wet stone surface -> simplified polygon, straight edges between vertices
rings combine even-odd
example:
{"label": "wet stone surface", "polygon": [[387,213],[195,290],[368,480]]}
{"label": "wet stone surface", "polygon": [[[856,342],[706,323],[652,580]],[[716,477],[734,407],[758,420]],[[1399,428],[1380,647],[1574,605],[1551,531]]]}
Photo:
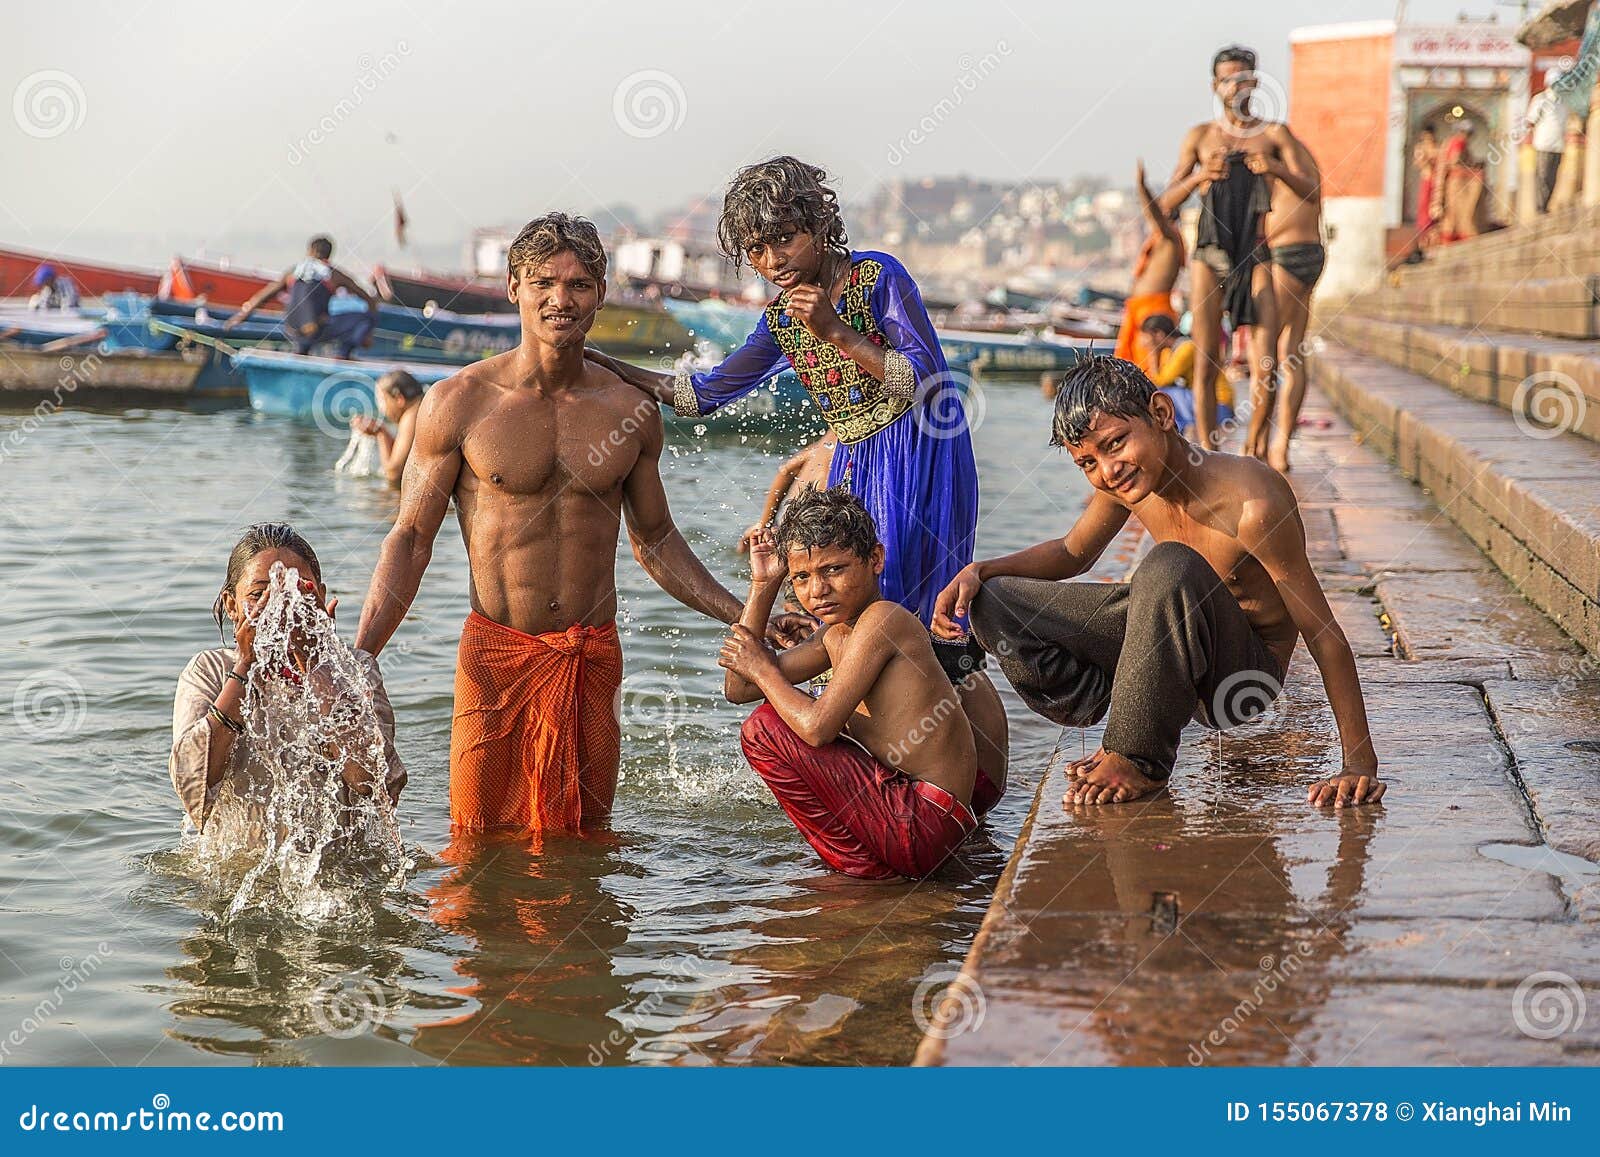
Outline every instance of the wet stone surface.
{"label": "wet stone surface", "polygon": [[[1098,730],[1064,731],[1016,854],[965,966],[967,991],[921,1045],[920,1064],[1600,1064],[1600,884],[1544,842],[1583,856],[1600,830],[1600,753],[1581,741],[1600,738],[1600,692],[1570,641],[1518,596],[1456,529],[1337,420],[1302,433],[1292,482],[1317,513],[1307,519],[1313,565],[1327,578],[1331,604],[1358,657],[1374,738],[1390,793],[1381,806],[1341,810],[1308,808],[1306,785],[1340,769],[1339,737],[1315,667],[1302,645],[1291,666],[1287,689],[1266,718],[1224,735],[1191,725],[1170,788],[1147,801],[1102,808],[1064,806],[1064,762],[1098,745]],[[1391,656],[1380,612],[1402,636],[1402,657]],[[1326,549],[1324,509],[1337,529],[1337,554]],[[1306,416],[1332,417],[1313,391]]]}

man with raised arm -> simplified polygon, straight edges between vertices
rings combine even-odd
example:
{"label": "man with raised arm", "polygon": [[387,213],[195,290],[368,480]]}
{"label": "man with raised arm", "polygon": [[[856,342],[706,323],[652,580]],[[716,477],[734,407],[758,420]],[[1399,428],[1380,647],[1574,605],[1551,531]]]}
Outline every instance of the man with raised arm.
{"label": "man with raised arm", "polygon": [[1216,448],[1216,379],[1222,364],[1222,319],[1226,313],[1233,328],[1250,327],[1252,422],[1245,438],[1244,453],[1265,460],[1269,424],[1275,396],[1277,343],[1280,326],[1264,224],[1279,185],[1301,198],[1313,195],[1319,181],[1307,153],[1286,124],[1257,116],[1252,104],[1259,77],[1255,52],[1235,44],[1217,51],[1212,62],[1212,85],[1222,115],[1192,127],[1185,135],[1170,183],[1158,202],[1161,212],[1171,213],[1198,191],[1202,202],[1191,269],[1192,334],[1198,353],[1194,384],[1197,442],[1209,449]]}
{"label": "man with raised arm", "polygon": [[357,646],[377,655],[399,626],[415,596],[452,496],[469,558],[471,611],[463,628],[457,666],[450,766],[451,823],[460,830],[576,828],[605,823],[612,807],[621,751],[616,705],[623,665],[616,628],[615,553],[624,516],[635,556],[660,587],[690,608],[729,624],[739,620],[742,603],[708,573],[674,525],[659,473],[664,431],[656,405],[584,354],[584,340],[605,297],[606,255],[592,222],[554,212],[525,225],[508,253],[508,291],[522,318],[519,347],[464,369],[431,389],[422,404],[402,485],[401,511],[384,544],[358,629]]}

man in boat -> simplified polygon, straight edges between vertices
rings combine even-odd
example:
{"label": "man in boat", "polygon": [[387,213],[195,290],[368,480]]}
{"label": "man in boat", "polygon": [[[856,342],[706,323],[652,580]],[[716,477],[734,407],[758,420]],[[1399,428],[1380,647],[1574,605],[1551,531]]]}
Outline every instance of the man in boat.
{"label": "man in boat", "polygon": [[47,262],[42,264],[36,269],[32,278],[33,293],[28,302],[29,310],[66,310],[78,308],[79,297],[76,285],[70,277],[62,273],[52,264]]}
{"label": "man in boat", "polygon": [[1133,269],[1133,285],[1124,306],[1124,317],[1116,341],[1115,356],[1138,364],[1148,375],[1156,372],[1155,351],[1144,334],[1145,321],[1154,317],[1164,317],[1176,323],[1177,315],[1172,303],[1172,292],[1185,261],[1184,244],[1170,213],[1162,210],[1148,187],[1142,159],[1136,167],[1136,187],[1150,232],[1141,249]]}
{"label": "man in boat", "polygon": [[1262,223],[1271,205],[1273,182],[1283,184],[1302,197],[1314,194],[1316,176],[1307,166],[1307,154],[1286,124],[1259,119],[1250,107],[1257,81],[1255,52],[1236,45],[1217,51],[1212,61],[1212,85],[1222,107],[1222,116],[1194,126],[1186,133],[1171,181],[1159,200],[1163,212],[1175,211],[1196,190],[1201,194],[1201,212],[1191,270],[1192,334],[1197,345],[1195,391],[1197,439],[1209,449],[1216,439],[1216,378],[1221,368],[1221,322],[1225,313],[1234,328],[1249,327],[1251,335],[1251,383],[1253,412],[1244,452],[1264,459],[1275,384],[1278,316]]}
{"label": "man in boat", "polygon": [[[450,794],[452,822],[458,831],[559,829],[570,831],[606,822],[611,810],[619,766],[620,732],[616,707],[622,672],[614,566],[620,523],[625,517],[635,557],[661,588],[691,609],[728,624],[739,621],[743,604],[711,576],[674,524],[658,469],[665,435],[657,405],[584,354],[585,338],[605,295],[607,257],[592,222],[554,212],[526,225],[508,252],[507,294],[521,314],[519,347],[470,366],[431,388],[422,401],[395,526],[386,538],[362,614],[356,644],[376,656],[389,640],[412,604],[452,497],[470,561],[470,613],[463,628],[458,655],[451,748]],[[773,627],[799,633],[810,624],[796,616],[778,616]]]}
{"label": "man in boat", "polygon": [[[330,263],[334,245],[328,237],[320,235],[309,240],[306,257],[279,278],[265,286],[223,323],[230,330],[250,317],[265,302],[287,292],[288,298],[283,324],[285,333],[299,354],[307,354],[317,345],[334,344],[340,358],[351,359],[356,349],[370,347],[377,318],[378,300],[362,285]],[[333,294],[341,288],[366,302],[367,311],[329,314]]]}

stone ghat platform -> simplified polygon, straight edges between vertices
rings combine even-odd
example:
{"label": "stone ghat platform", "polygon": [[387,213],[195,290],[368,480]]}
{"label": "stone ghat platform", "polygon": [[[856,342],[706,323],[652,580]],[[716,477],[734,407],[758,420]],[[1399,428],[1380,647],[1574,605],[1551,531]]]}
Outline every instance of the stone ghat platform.
{"label": "stone ghat platform", "polygon": [[1223,736],[1191,727],[1169,790],[1149,800],[1105,808],[1064,808],[1063,762],[1098,743],[1098,731],[1064,733],[979,935],[915,1057],[918,1064],[1357,1065],[1600,1064],[1600,781],[1600,671],[1595,660],[1522,597],[1422,490],[1399,476],[1313,388],[1291,478],[1301,499],[1312,558],[1357,655],[1389,797],[1376,808],[1311,810],[1304,801],[1307,784],[1339,768],[1338,736],[1313,662],[1301,647],[1279,706],[1263,721]]}

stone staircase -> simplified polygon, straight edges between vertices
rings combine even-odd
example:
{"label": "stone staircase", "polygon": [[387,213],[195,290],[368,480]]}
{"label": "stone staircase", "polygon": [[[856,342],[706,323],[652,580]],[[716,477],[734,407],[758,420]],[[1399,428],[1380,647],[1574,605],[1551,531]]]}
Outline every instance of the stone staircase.
{"label": "stone staircase", "polygon": [[1359,437],[1392,459],[1403,474],[1428,490],[1443,512],[1490,558],[1524,596],[1593,654],[1600,654],[1600,360],[1594,288],[1600,281],[1600,210],[1579,208],[1530,226],[1507,230],[1438,252],[1423,265],[1402,268],[1389,286],[1320,309],[1308,362],[1310,378],[1350,420]]}

